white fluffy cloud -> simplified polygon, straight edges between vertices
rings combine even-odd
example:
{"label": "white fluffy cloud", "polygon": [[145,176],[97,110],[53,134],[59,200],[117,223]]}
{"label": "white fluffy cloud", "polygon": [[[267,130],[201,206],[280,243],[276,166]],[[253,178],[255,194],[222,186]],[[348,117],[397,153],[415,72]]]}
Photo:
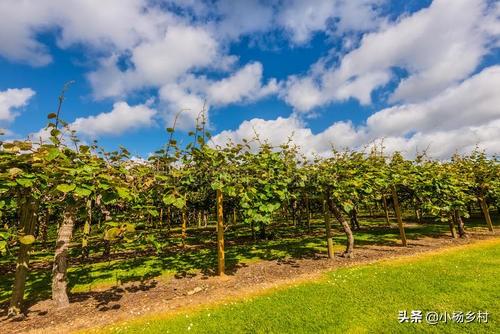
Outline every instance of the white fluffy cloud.
{"label": "white fluffy cloud", "polygon": [[119,135],[135,129],[152,126],[154,123],[153,117],[156,115],[156,111],[148,106],[148,104],[141,104],[133,106],[128,105],[126,102],[116,102],[110,112],[104,112],[94,116],[90,116],[83,118],[77,118],[74,122],[69,125],[71,129],[76,130],[78,134],[83,134],[91,137],[95,137],[109,135]]}
{"label": "white fluffy cloud", "polygon": [[365,125],[356,127],[349,122],[336,122],[321,133],[315,134],[301,121],[296,117],[269,120],[255,119],[243,122],[236,131],[223,131],[213,138],[218,145],[228,140],[237,141],[254,136],[254,131],[258,132],[262,139],[266,139],[275,144],[283,143],[288,136],[292,136],[294,142],[301,146],[306,154],[328,155],[332,147],[339,149],[347,147],[359,149],[382,141],[388,152],[400,151],[409,156],[426,149],[430,155],[439,158],[448,158],[456,151],[465,152],[471,150],[477,145],[491,154],[500,152],[500,95],[497,90],[500,85],[500,66],[491,66],[460,84],[450,88],[433,98],[421,103],[407,104],[381,110],[368,118]]}
{"label": "white fluffy cloud", "polygon": [[11,122],[16,118],[17,114],[15,110],[22,107],[27,106],[28,102],[35,94],[33,90],[29,88],[23,88],[21,89],[8,89],[4,91],[0,91],[0,122]]}
{"label": "white fluffy cloud", "polygon": [[161,27],[175,20],[171,14],[150,6],[148,0],[109,0],[105,1],[95,0],[5,0],[0,2],[0,12],[2,16],[0,23],[0,30],[4,32],[0,36],[0,54],[12,60],[25,62],[35,66],[47,65],[53,59],[46,47],[37,40],[37,34],[56,28],[60,29],[57,41],[60,47],[66,47],[81,43],[95,48],[100,51],[110,49],[127,49],[143,40],[157,39]]}
{"label": "white fluffy cloud", "polygon": [[95,96],[99,98],[115,96],[120,96],[130,91],[146,87],[157,87],[167,83],[171,83],[176,81],[189,70],[210,65],[216,61],[218,45],[212,36],[204,29],[181,25],[169,27],[162,39],[143,43],[132,49],[130,58],[133,68],[122,71],[118,68],[116,54],[104,60],[101,67],[88,75],[95,92]]}
{"label": "white fluffy cloud", "polygon": [[260,63],[256,62],[247,64],[229,76],[218,80],[210,80],[205,77],[191,75],[186,77],[181,81],[177,83],[167,84],[162,87],[159,92],[160,100],[164,102],[166,106],[166,119],[170,124],[174,116],[182,110],[178,123],[179,127],[185,129],[193,126],[198,115],[205,105],[205,110],[208,110],[210,106],[215,106],[220,107],[235,103],[251,102],[277,92],[279,88],[276,80],[272,79],[265,83],[263,81],[263,68]]}
{"label": "white fluffy cloud", "polygon": [[277,92],[277,88],[278,88],[276,80],[272,79],[264,86],[262,85],[263,73],[263,68],[261,64],[257,62],[254,62],[246,65],[229,77],[210,83],[206,89],[208,100],[215,105],[224,105],[245,100],[255,100],[270,94]]}
{"label": "white fluffy cloud", "polygon": [[315,32],[322,31],[331,32],[335,30],[341,33],[352,31],[367,31],[376,27],[380,24],[380,19],[377,13],[376,7],[385,1],[377,0],[362,0],[358,1],[340,0],[312,0],[308,1],[298,0],[284,2],[284,7],[280,12],[277,18],[278,24],[291,34],[292,42],[299,44],[307,42]]}
{"label": "white fluffy cloud", "polygon": [[[387,23],[379,31],[366,34],[362,39],[359,46],[342,57],[338,66],[325,66],[324,58],[313,66],[309,75],[302,77],[292,76],[288,81],[286,92],[281,93],[285,100],[299,111],[306,112],[318,106],[337,100],[344,100],[352,97],[357,99],[363,104],[370,104],[373,90],[386,84],[392,79],[392,68],[399,68],[407,72],[408,76],[401,81],[390,98],[392,102],[418,102],[433,97],[444,89],[466,78],[474,71],[491,48],[498,36],[495,32],[498,28],[498,17],[499,5],[495,7],[483,0],[435,0],[430,7],[419,11],[394,23]],[[313,98],[308,94],[303,92],[313,92]]]}

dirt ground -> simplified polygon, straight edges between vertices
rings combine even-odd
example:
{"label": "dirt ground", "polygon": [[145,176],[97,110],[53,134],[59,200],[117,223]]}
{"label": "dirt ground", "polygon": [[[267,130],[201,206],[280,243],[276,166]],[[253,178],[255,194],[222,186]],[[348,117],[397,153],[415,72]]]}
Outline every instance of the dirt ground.
{"label": "dirt ground", "polygon": [[165,279],[160,278],[111,288],[105,291],[71,294],[71,304],[67,309],[59,310],[53,308],[50,300],[39,302],[31,306],[23,319],[7,319],[5,313],[1,313],[0,326],[2,334],[7,333],[69,333],[84,329],[97,328],[149,314],[176,312],[261,293],[273,288],[311,280],[321,275],[324,271],[339,267],[371,262],[381,259],[412,255],[441,248],[472,243],[485,239],[498,238],[500,234],[471,233],[469,239],[452,239],[446,236],[436,237],[428,237],[409,241],[409,247],[370,245],[356,247],[354,259],[347,259],[337,256],[331,261],[325,255],[319,254],[311,259],[292,259],[285,261],[262,261],[241,266],[234,274],[226,276],[224,279],[200,274],[186,277]]}

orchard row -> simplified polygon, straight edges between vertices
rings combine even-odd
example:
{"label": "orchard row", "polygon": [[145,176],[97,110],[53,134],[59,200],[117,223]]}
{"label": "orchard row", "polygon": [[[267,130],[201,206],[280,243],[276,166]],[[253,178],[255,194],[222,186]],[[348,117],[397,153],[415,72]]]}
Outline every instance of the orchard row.
{"label": "orchard row", "polygon": [[467,233],[462,218],[468,216],[471,206],[480,206],[489,230],[494,231],[488,207],[500,207],[500,167],[497,158],[487,156],[478,150],[468,155],[455,155],[447,161],[432,160],[423,154],[412,160],[405,159],[400,153],[386,155],[382,147],[374,147],[367,152],[333,150],[328,157],[305,158],[291,141],[275,147],[257,137],[238,143],[229,143],[222,147],[212,143],[202,114],[188,145],[180,147],[174,138],[175,128],[167,128],[167,144],[145,161],[133,159],[125,148],[112,152],[105,151],[95,143],[85,146],[56,114],[50,114],[47,132],[51,134],[47,140],[0,142],[0,209],[3,228],[0,232],[0,253],[17,250],[17,264],[9,314],[20,314],[29,263],[30,251],[34,244],[47,244],[47,230],[53,225],[57,228],[52,275],[52,299],[61,307],[68,305],[67,283],[68,251],[76,230],[80,231],[82,255],[87,257],[90,243],[97,241],[90,232],[99,229],[99,241],[108,245],[133,241],[139,230],[153,232],[140,235],[161,253],[162,245],[155,236],[156,230],[179,225],[184,245],[188,219],[198,221],[198,225],[206,226],[210,216],[216,217],[218,264],[217,273],[224,276],[224,232],[227,221],[251,226],[253,233],[265,234],[266,227],[278,217],[289,217],[294,223],[304,215],[308,222],[312,213],[321,214],[325,224],[325,240],[329,258],[333,257],[331,226],[333,221],[341,225],[347,240],[343,256],[352,258],[354,246],[353,229],[359,228],[358,212],[375,207],[382,208],[389,223],[389,207],[393,208],[397,219],[402,245],[407,243],[401,210],[412,210],[418,218],[425,215],[449,224],[451,236],[466,237]]}

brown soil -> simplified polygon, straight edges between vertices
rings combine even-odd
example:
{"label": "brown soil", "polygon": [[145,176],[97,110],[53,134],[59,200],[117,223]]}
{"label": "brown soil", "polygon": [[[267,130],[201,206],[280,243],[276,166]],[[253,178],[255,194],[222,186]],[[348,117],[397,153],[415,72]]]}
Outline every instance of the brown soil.
{"label": "brown soil", "polygon": [[409,241],[409,247],[374,245],[359,246],[355,250],[355,259],[346,259],[338,256],[331,261],[322,254],[317,254],[314,258],[302,259],[292,259],[284,261],[262,261],[242,266],[233,274],[224,278],[206,276],[201,274],[190,277],[148,280],[140,283],[128,284],[97,292],[72,294],[69,308],[59,311],[53,308],[50,300],[39,302],[29,308],[26,316],[21,319],[7,319],[4,314],[0,320],[1,333],[68,333],[84,329],[96,328],[149,314],[175,312],[264,292],[272,288],[302,282],[316,278],[329,269],[376,261],[382,259],[412,255],[441,248],[471,243],[486,239],[497,238],[500,233],[490,234],[483,232],[470,233],[470,239],[454,239],[444,236],[432,238],[428,237]]}

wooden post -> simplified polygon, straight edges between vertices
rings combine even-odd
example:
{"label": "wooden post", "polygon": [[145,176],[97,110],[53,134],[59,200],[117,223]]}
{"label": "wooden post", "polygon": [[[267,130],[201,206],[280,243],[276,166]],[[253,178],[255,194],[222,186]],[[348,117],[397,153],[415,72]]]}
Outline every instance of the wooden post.
{"label": "wooden post", "polygon": [[482,195],[479,199],[480,206],[486,221],[488,228],[490,232],[494,232],[493,226],[490,214],[489,213],[488,205],[484,197]]}
{"label": "wooden post", "polygon": [[330,218],[327,206],[327,202],[326,198],[323,202],[323,207],[325,226],[326,230],[327,246],[329,260],[334,258],[333,243],[331,232],[331,225]]}
{"label": "wooden post", "polygon": [[225,266],[224,241],[224,222],[223,217],[224,219],[223,212],[223,195],[221,190],[217,190],[216,194],[217,206],[217,245],[218,265],[217,274],[220,276],[224,276]]}
{"label": "wooden post", "polygon": [[390,221],[388,208],[386,196],[384,195],[382,196],[383,202],[385,217],[385,219],[388,226],[390,226]]}
{"label": "wooden post", "polygon": [[159,227],[162,228],[163,226],[163,207],[160,207],[159,214]]}
{"label": "wooden post", "polygon": [[203,211],[203,223],[204,227],[207,227],[208,223],[208,216],[206,211],[204,209]]}
{"label": "wooden post", "polygon": [[397,194],[396,187],[392,185],[392,194],[394,203],[394,207],[395,211],[401,239],[402,243],[402,245],[406,247],[407,246],[407,242],[403,223],[401,214],[401,210],[399,204],[398,196]]}

